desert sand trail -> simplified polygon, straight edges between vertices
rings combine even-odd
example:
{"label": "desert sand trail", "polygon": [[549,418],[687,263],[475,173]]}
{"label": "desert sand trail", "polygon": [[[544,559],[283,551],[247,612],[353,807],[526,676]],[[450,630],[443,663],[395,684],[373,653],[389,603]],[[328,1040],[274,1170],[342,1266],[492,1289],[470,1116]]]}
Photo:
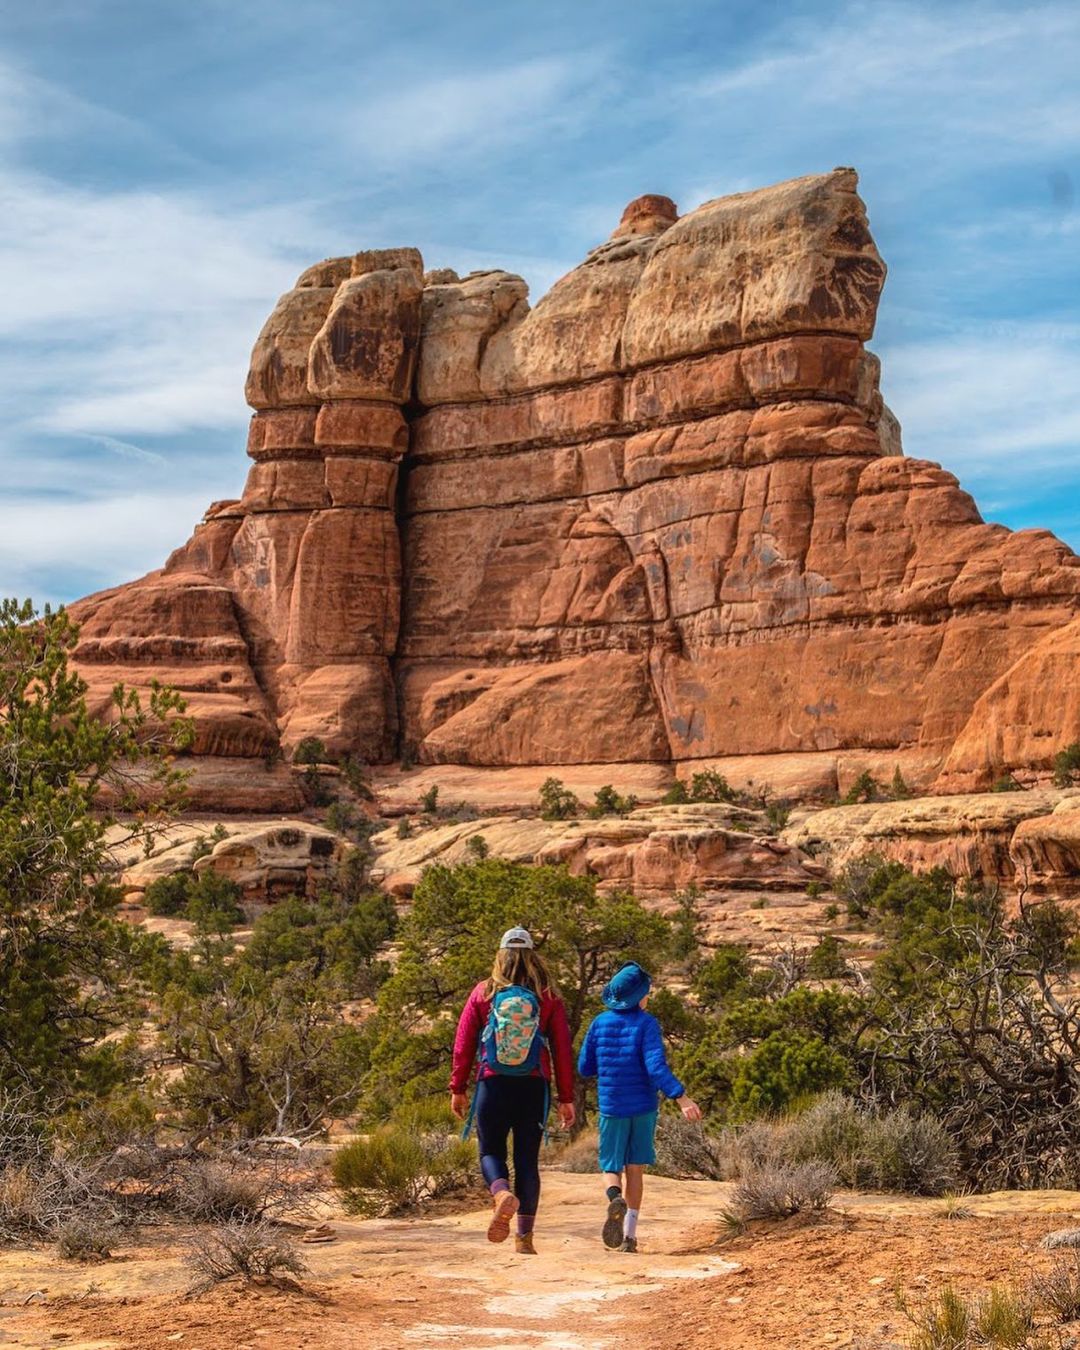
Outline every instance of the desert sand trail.
{"label": "desert sand trail", "polygon": [[897,1290],[916,1303],[946,1283],[977,1293],[1000,1281],[1021,1282],[1056,1259],[1040,1243],[1050,1230],[1080,1227],[1080,1193],[1045,1191],[968,1197],[962,1220],[946,1217],[943,1201],[919,1197],[839,1194],[827,1214],[769,1224],[717,1246],[719,1213],[729,1201],[730,1187],[719,1183],[648,1179],[637,1258],[605,1250],[598,1236],[605,1208],[597,1176],[546,1173],[535,1257],[517,1256],[511,1242],[495,1247],[485,1241],[487,1208],[426,1219],[360,1220],[327,1213],[338,1237],[332,1244],[302,1248],[311,1268],[300,1290],[224,1285],[197,1299],[185,1296],[190,1277],[181,1261],[181,1235],[171,1229],[94,1267],[61,1262],[51,1251],[0,1251],[0,1350],[64,1346],[73,1350],[365,1350],[644,1350],[791,1350],[905,1344],[911,1329],[897,1311]]}
{"label": "desert sand trail", "polygon": [[[85,1267],[59,1262],[50,1252],[9,1252],[0,1257],[0,1347],[66,1346],[71,1350],[157,1350],[240,1350],[271,1345],[280,1350],[312,1346],[366,1350],[447,1346],[459,1350],[611,1350],[625,1343],[622,1331],[644,1297],[662,1295],[688,1281],[726,1275],[739,1267],[708,1248],[724,1188],[718,1185],[651,1178],[640,1233],[642,1250],[636,1257],[605,1250],[598,1236],[606,1208],[599,1177],[547,1173],[534,1257],[516,1255],[512,1240],[498,1247],[485,1241],[487,1210],[427,1219],[365,1220],[332,1218],[337,1242],[302,1248],[311,1268],[306,1295],[224,1287],[196,1300],[183,1297],[189,1278],[176,1248],[134,1249],[105,1264]],[[45,1294],[26,1307],[21,1300],[37,1291]]]}

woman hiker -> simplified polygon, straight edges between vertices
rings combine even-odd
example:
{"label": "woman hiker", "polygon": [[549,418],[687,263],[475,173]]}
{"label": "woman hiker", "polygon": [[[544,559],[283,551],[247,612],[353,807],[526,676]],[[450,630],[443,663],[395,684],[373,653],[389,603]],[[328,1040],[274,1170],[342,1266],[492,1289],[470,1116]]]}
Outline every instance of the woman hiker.
{"label": "woman hiker", "polygon": [[[572,1046],[565,1009],[548,969],[527,930],[516,926],[503,935],[490,978],[474,987],[460,1016],[454,1044],[451,1082],[451,1109],[458,1118],[475,1120],[482,1173],[492,1195],[493,1209],[486,1236],[494,1243],[508,1238],[511,1220],[516,1216],[516,1252],[534,1255],[533,1232],[540,1192],[539,1157],[550,1097],[553,1068],[560,1126],[568,1130],[574,1122]],[[480,1064],[471,1111],[466,1090],[476,1058]],[[513,1190],[508,1176],[508,1136],[513,1133]]]}

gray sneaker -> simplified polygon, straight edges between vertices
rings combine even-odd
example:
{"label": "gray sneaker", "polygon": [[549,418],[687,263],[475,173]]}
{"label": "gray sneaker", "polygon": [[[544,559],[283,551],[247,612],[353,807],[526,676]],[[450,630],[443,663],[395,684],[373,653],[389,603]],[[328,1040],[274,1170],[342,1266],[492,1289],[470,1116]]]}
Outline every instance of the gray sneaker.
{"label": "gray sneaker", "polygon": [[623,1239],[623,1222],[628,1208],[625,1198],[620,1194],[609,1201],[607,1215],[602,1231],[602,1239],[605,1246],[610,1249],[618,1249]]}
{"label": "gray sneaker", "polygon": [[618,1249],[620,1252],[631,1253],[637,1253],[637,1238],[624,1237]]}

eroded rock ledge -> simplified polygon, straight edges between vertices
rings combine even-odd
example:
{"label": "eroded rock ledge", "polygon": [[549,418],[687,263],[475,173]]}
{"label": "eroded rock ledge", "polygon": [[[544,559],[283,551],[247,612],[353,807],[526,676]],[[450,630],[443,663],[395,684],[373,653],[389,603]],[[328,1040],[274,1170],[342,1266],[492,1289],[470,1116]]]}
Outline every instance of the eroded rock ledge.
{"label": "eroded rock ledge", "polygon": [[184,690],[198,726],[197,755],[252,764],[313,735],[368,762],[495,766],[639,763],[689,768],[712,760],[769,758],[860,755],[901,764],[913,785],[941,791],[983,787],[1004,771],[1038,771],[1080,731],[1080,559],[1049,533],[988,526],[950,473],[900,452],[898,426],[880,399],[878,361],[867,349],[885,275],[850,168],[709,202],[680,218],[671,200],[653,195],[630,204],[614,233],[530,310],[524,281],[506,272],[426,272],[415,248],[368,251],[309,267],[278,303],[256,341],[245,391],[254,411],[247,450],[253,462],[241,500],[214,504],[192,537],[157,573],[74,606],[83,631],[77,662],[103,709],[112,683],[164,679]]}

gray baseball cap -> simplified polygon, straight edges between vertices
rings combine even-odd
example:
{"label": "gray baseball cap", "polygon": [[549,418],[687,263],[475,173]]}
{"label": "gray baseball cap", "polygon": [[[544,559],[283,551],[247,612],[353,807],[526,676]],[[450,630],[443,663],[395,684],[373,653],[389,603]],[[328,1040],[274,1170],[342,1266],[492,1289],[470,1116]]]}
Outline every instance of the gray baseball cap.
{"label": "gray baseball cap", "polygon": [[500,949],[534,949],[534,943],[530,933],[525,928],[518,926],[505,931],[500,943]]}

